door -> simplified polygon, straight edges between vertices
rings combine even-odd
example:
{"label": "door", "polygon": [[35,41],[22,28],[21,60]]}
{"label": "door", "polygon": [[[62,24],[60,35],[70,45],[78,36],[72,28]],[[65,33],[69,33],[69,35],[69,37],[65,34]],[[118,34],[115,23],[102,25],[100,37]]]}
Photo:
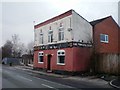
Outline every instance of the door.
{"label": "door", "polygon": [[52,55],[50,53],[47,57],[47,70],[51,70],[51,59]]}

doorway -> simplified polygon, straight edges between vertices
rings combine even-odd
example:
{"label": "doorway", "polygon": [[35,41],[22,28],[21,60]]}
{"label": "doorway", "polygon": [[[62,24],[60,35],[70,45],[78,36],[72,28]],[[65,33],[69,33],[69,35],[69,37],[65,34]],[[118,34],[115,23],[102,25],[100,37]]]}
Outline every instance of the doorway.
{"label": "doorway", "polygon": [[47,70],[50,71],[51,69],[51,59],[52,55],[50,53],[47,57]]}

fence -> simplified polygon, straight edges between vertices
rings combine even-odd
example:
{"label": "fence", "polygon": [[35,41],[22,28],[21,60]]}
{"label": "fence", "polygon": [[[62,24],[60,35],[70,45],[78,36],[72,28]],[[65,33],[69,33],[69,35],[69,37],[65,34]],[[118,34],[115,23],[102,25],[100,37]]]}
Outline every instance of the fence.
{"label": "fence", "polygon": [[98,54],[100,55],[96,55],[95,58],[95,64],[94,62],[95,66],[95,72],[102,73],[114,74],[118,75],[119,74],[120,76],[120,54]]}

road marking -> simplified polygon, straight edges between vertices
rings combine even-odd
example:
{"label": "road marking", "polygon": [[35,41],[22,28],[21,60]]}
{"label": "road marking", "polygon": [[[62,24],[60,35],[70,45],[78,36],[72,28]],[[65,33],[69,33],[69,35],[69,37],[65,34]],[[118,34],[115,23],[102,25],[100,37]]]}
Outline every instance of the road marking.
{"label": "road marking", "polygon": [[[42,79],[43,81],[49,82],[49,83],[57,84],[61,86],[63,86],[68,88],[73,88],[76,89],[76,88],[68,85],[61,84],[56,82],[50,81],[45,79],[39,78],[38,77],[33,77],[37,79]],[[22,70],[29,70],[29,69],[22,69],[22,68],[19,68],[17,67],[17,69],[22,69]],[[55,90],[60,90],[53,87]],[[32,81],[32,80],[28,79],[29,80]],[[26,80],[27,78],[25,78]],[[31,74],[31,73],[28,73]],[[42,84],[45,85],[45,84]],[[24,77],[23,77],[24,78]],[[47,85],[48,86],[48,85]],[[51,86],[50,86],[51,87]]]}
{"label": "road marking", "polygon": [[[68,88],[76,88],[71,86],[61,84],[56,82],[51,81],[44,79],[36,77],[33,78],[35,78],[43,80],[43,81],[51,83],[61,85],[59,86],[64,86]],[[57,88],[56,90],[58,90]]]}
{"label": "road marking", "polygon": [[[67,85],[63,85],[64,84],[56,83],[56,82],[53,82],[45,79],[42,79],[43,80],[50,83],[55,83],[59,85],[64,86],[69,88],[75,88]],[[41,78],[40,78],[41,79]]]}
{"label": "road marking", "polygon": [[25,71],[25,70],[29,70],[27,69],[21,69]]}
{"label": "road marking", "polygon": [[58,89],[57,89],[51,86],[44,84],[40,84],[48,88],[53,88],[51,89],[60,90]]}
{"label": "road marking", "polygon": [[19,75],[16,76],[23,79],[25,79],[31,81],[32,81],[32,80]]}
{"label": "road marking", "polygon": [[54,87],[44,84],[40,84],[42,85],[49,88],[54,88]]}

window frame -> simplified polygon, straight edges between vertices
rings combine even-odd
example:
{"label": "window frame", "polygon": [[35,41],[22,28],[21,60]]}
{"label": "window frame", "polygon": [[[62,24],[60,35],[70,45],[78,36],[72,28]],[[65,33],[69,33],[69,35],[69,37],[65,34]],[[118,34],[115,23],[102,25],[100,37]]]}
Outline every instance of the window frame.
{"label": "window frame", "polygon": [[64,39],[64,30],[62,26],[60,28],[59,26],[58,33],[58,41],[63,41]]}
{"label": "window frame", "polygon": [[[65,65],[65,54],[65,50],[58,50],[57,53],[57,65]],[[60,56],[64,56],[64,63],[60,63],[60,59],[59,58]],[[63,53],[64,51],[64,54],[61,53]],[[58,55],[58,53],[59,53],[59,54]]]}
{"label": "window frame", "polygon": [[53,30],[48,30],[48,43],[52,43],[53,41]]}
{"label": "window frame", "polygon": [[[45,52],[41,51],[38,53],[38,63],[42,63],[40,64],[44,63],[44,53]],[[43,58],[42,57],[43,61],[43,62],[40,61],[40,56],[42,56]]]}
{"label": "window frame", "polygon": [[[101,42],[105,43],[109,43],[109,36],[107,34],[100,34],[100,43]],[[101,37],[104,35],[104,40],[101,39]]]}

